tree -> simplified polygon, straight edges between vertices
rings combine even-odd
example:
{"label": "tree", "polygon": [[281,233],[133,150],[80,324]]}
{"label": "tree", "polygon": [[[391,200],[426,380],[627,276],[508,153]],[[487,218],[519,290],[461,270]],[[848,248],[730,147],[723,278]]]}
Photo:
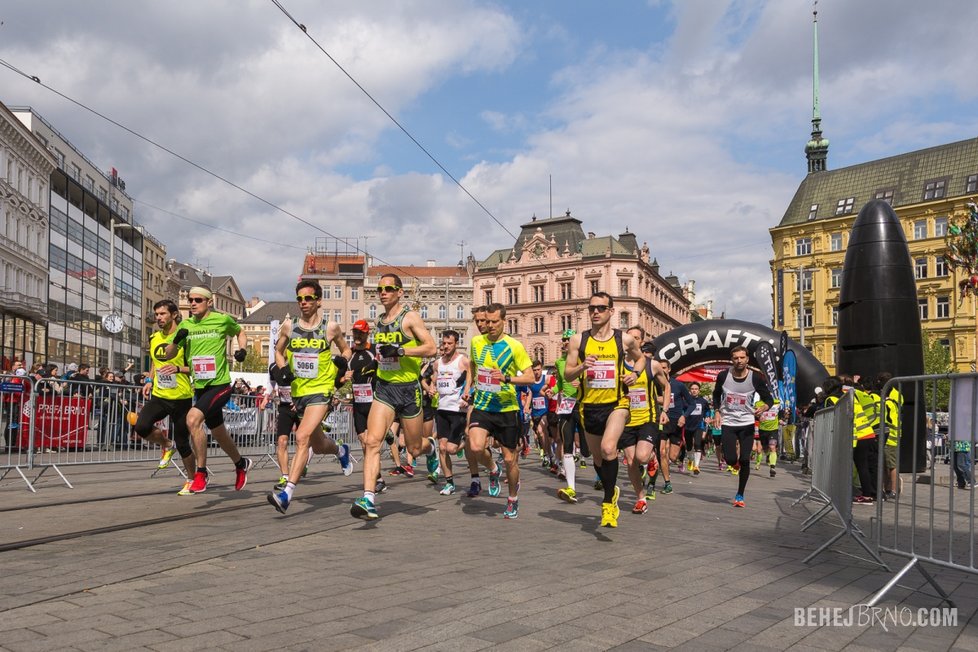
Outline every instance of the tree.
{"label": "tree", "polygon": [[[925,330],[922,334],[922,346],[924,358],[924,373],[928,375],[936,375],[952,373],[952,367],[949,349],[938,340],[932,340]],[[949,403],[950,381],[943,380],[932,384],[928,382],[925,392],[927,399],[928,408],[946,411]],[[934,401],[933,396],[936,396],[936,406],[929,405]]]}
{"label": "tree", "polygon": [[258,351],[252,347],[247,348],[247,355],[243,363],[234,363],[233,370],[243,372],[255,372],[262,373],[268,371],[268,363],[265,357],[259,355]]}

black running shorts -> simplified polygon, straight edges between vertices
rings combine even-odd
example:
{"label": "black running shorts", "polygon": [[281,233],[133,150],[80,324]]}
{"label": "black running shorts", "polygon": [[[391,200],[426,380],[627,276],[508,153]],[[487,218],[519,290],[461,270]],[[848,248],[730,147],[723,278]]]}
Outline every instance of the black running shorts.
{"label": "black running shorts", "polygon": [[517,411],[503,412],[491,412],[473,409],[469,419],[469,428],[484,428],[497,444],[513,451],[518,447],[520,432],[520,426]]}
{"label": "black running shorts", "polygon": [[656,429],[651,422],[636,426],[626,426],[618,442],[618,449],[623,450],[631,446],[636,446],[638,442],[645,441],[654,447],[657,439],[656,434]]}
{"label": "black running shorts", "polygon": [[385,405],[393,410],[396,418],[414,418],[422,414],[422,401],[420,385],[418,381],[403,383],[391,383],[378,379],[374,391],[374,402]]}
{"label": "black running shorts", "polygon": [[613,411],[617,409],[623,409],[627,412],[628,408],[627,397],[623,407],[622,402],[598,404],[590,404],[586,403],[581,405],[581,421],[585,433],[600,437],[604,434],[607,422]]}
{"label": "black running shorts", "polygon": [[276,425],[276,437],[289,436],[292,432],[294,427],[298,426],[300,420],[294,410],[292,403],[281,402],[278,406]]}
{"label": "black running shorts", "polygon": [[296,414],[299,420],[301,420],[306,409],[313,406],[329,406],[332,401],[331,394],[319,393],[315,393],[299,397],[293,395],[293,403]]}
{"label": "black running shorts", "polygon": [[457,446],[460,445],[465,431],[466,421],[466,414],[463,412],[458,412],[443,410],[437,410],[435,416],[435,425],[437,437]]}
{"label": "black running shorts", "polygon": [[223,409],[231,397],[231,387],[229,383],[220,385],[206,386],[202,388],[195,388],[194,397],[194,408],[200,410],[204,415],[204,423],[210,430],[224,424]]}
{"label": "black running shorts", "polygon": [[355,403],[353,405],[353,416],[355,432],[357,434],[361,434],[366,432],[368,419],[371,403]]}

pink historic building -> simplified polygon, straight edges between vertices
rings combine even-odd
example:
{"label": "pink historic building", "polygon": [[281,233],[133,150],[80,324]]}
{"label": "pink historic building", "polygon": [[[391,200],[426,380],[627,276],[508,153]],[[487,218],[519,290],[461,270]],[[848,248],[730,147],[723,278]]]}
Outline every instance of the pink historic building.
{"label": "pink historic building", "polygon": [[600,236],[584,232],[581,220],[566,215],[547,219],[533,219],[523,225],[515,248],[495,251],[479,264],[474,275],[474,304],[501,303],[507,307],[507,332],[521,340],[532,357],[550,365],[559,354],[560,335],[565,329],[583,330],[590,326],[586,306],[591,293],[601,290],[614,296],[616,313],[614,326],[624,328],[638,323],[654,336],[690,321],[693,283],[682,288],[676,276],[661,277],[657,262],[650,259],[648,245],[639,246],[635,235],[627,230],[617,236]]}

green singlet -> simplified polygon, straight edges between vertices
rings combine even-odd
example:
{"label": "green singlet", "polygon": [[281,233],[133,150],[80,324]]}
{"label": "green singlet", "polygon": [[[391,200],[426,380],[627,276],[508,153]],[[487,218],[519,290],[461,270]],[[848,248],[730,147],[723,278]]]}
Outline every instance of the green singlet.
{"label": "green singlet", "polygon": [[418,342],[405,333],[402,327],[402,322],[409,309],[405,305],[391,323],[384,323],[382,318],[377,318],[374,342],[376,346],[378,367],[376,374],[378,379],[391,383],[402,383],[419,382],[420,376],[421,357],[404,356],[392,358],[384,358],[379,353],[380,347],[387,344],[408,348],[417,346]]}
{"label": "green singlet", "polygon": [[180,327],[187,329],[189,334],[187,340],[188,346],[186,355],[190,359],[195,385],[198,389],[214,385],[230,384],[231,381],[227,357],[227,338],[235,336],[241,331],[241,327],[230,315],[210,310],[203,319],[199,320],[192,316],[182,321]]}

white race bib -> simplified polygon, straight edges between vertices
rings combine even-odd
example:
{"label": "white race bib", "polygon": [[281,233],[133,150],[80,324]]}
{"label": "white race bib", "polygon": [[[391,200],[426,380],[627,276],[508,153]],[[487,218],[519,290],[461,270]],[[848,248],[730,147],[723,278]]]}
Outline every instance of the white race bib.
{"label": "white race bib", "polygon": [[726,393],[724,398],[726,406],[733,408],[749,406],[750,402],[750,396],[746,394],[734,393]]}
{"label": "white race bib", "polygon": [[318,378],[319,372],[319,353],[297,352],[292,355],[293,372],[297,378],[310,379]]}
{"label": "white race bib", "polygon": [[440,395],[444,395],[452,393],[457,389],[457,382],[452,371],[446,371],[440,372],[436,380],[436,387]]}
{"label": "white race bib", "polygon": [[193,373],[195,380],[204,380],[215,379],[217,374],[216,363],[216,358],[213,356],[194,356],[192,360]]}
{"label": "white race bib", "polygon": [[157,387],[160,389],[176,389],[177,385],[176,374],[166,374],[157,372]]}
{"label": "white race bib", "polygon": [[556,414],[561,415],[571,414],[576,404],[576,399],[568,397],[561,397],[558,403]]}
{"label": "white race bib", "polygon": [[382,357],[378,351],[376,359],[378,364],[378,368],[383,371],[400,371],[400,361],[397,356],[391,357]]}
{"label": "white race bib", "polygon": [[634,387],[629,390],[630,409],[635,410],[649,408],[648,396],[646,387],[642,386],[643,387]]}
{"label": "white race bib", "polygon": [[477,370],[477,388],[481,391],[493,393],[499,393],[501,390],[501,385],[499,380],[493,380],[491,373],[493,370],[489,368],[479,367]]}
{"label": "white race bib", "polygon": [[702,415],[702,404],[703,403],[697,402],[691,414],[691,416],[698,416]]}
{"label": "white race bib", "polygon": [[546,398],[542,396],[534,396],[532,399],[531,406],[533,410],[541,410],[546,409]]}
{"label": "white race bib", "polygon": [[592,366],[587,369],[587,381],[589,386],[594,389],[614,389],[617,387],[616,382],[616,365],[614,360],[597,360]]}
{"label": "white race bib", "polygon": [[372,403],[372,387],[370,383],[363,383],[361,384],[353,384],[354,403]]}

